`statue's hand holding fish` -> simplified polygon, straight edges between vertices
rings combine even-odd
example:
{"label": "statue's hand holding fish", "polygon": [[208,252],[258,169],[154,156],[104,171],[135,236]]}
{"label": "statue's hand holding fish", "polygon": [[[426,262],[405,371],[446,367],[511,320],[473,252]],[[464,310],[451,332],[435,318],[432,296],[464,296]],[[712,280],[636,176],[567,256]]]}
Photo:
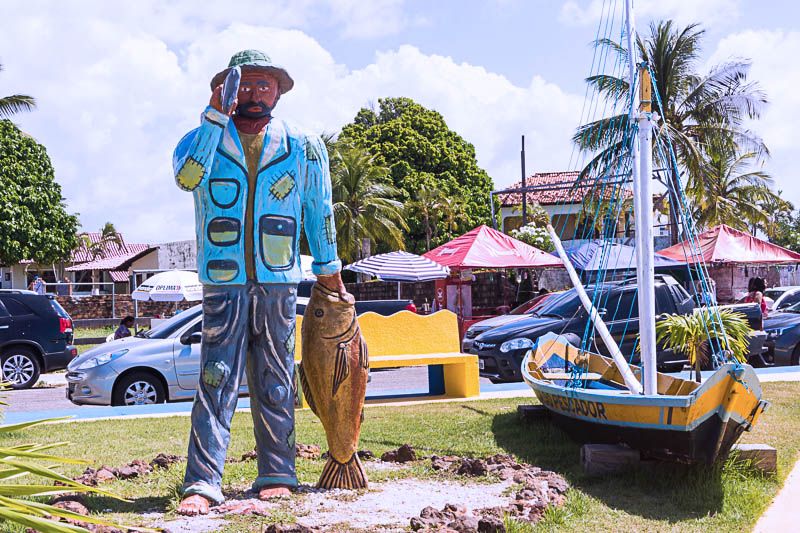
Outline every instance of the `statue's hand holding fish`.
{"label": "statue's hand holding fish", "polygon": [[318,486],[322,488],[366,488],[367,478],[357,454],[369,368],[367,349],[358,325],[353,296],[347,293],[340,281],[331,284],[326,278],[315,283],[303,318],[302,333],[302,360],[299,370],[303,391],[312,410],[320,419],[325,429],[329,450],[329,457],[322,473]]}

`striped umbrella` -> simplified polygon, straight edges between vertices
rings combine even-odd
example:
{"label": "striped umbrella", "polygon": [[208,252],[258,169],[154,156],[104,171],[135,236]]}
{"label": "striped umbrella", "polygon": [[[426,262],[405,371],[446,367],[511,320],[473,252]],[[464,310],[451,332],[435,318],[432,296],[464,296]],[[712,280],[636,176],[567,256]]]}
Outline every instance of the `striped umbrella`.
{"label": "striped umbrella", "polygon": [[448,277],[450,269],[421,256],[403,251],[375,255],[346,266],[346,269],[360,273],[376,276],[386,281],[406,282],[429,281]]}

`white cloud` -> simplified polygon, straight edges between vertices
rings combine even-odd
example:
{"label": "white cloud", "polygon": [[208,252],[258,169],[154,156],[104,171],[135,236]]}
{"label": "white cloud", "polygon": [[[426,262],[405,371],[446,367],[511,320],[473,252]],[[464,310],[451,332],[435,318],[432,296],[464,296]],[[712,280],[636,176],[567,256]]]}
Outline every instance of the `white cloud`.
{"label": "white cloud", "polygon": [[[529,168],[562,170],[570,159],[570,136],[578,120],[581,99],[536,76],[525,86],[516,86],[504,77],[477,66],[457,62],[446,56],[428,55],[409,45],[377,53],[372,63],[355,71],[339,64],[319,42],[301,30],[242,23],[218,25],[225,16],[222,9],[196,21],[190,11],[162,10],[154,0],[140,10],[128,6],[123,16],[111,16],[100,3],[95,11],[28,9],[0,34],[0,50],[9,51],[0,59],[7,69],[0,75],[0,93],[29,92],[38,98],[37,111],[14,119],[48,148],[70,209],[79,213],[85,228],[92,230],[111,220],[130,240],[156,242],[194,237],[192,196],[177,189],[172,178],[171,153],[179,138],[196,125],[209,96],[208,83],[213,74],[224,67],[232,53],[243,48],[260,48],[286,67],[296,80],[295,89],[283,97],[275,113],[315,131],[335,131],[353,118],[358,109],[384,96],[408,96],[442,113],[450,126],[475,145],[479,162],[502,187],[518,179],[519,134],[526,134]],[[296,14],[284,24],[303,24],[314,15]],[[266,3],[252,1],[253,9]]]}
{"label": "white cloud", "polygon": [[776,30],[748,30],[730,35],[721,40],[709,60],[708,66],[733,58],[748,58],[753,60],[749,80],[758,82],[766,93],[770,103],[761,119],[752,123],[750,127],[762,136],[773,154],[766,167],[775,179],[777,188],[786,192],[785,196],[796,204],[800,206],[800,183],[797,179],[797,143],[796,126],[800,121],[800,68],[795,59],[800,55],[800,32]]}
{"label": "white cloud", "polygon": [[398,33],[407,26],[410,22],[403,9],[404,0],[373,0],[366,2],[359,0],[331,0],[330,10],[332,18],[341,28],[343,37],[362,38],[366,39],[384,36]]}
{"label": "white cloud", "polygon": [[[639,0],[634,2],[634,11],[637,24],[645,23],[649,20],[673,19],[682,24],[701,22],[706,26],[728,23],[738,18],[741,0]],[[596,24],[601,17],[608,16],[610,9],[617,9],[616,17],[618,21],[624,7],[624,2],[617,2],[611,3],[605,0],[568,0],[562,4],[559,19],[562,23],[571,26],[584,26]]]}

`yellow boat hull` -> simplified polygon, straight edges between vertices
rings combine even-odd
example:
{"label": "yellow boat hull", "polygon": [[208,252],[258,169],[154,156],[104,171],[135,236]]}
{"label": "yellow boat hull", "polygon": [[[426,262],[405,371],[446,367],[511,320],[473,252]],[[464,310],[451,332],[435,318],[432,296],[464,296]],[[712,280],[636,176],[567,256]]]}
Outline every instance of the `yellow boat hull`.
{"label": "yellow boat hull", "polygon": [[[560,336],[549,334],[540,339],[536,348],[525,357],[522,366],[523,377],[541,402],[552,414],[555,421],[576,441],[591,443],[623,443],[641,451],[645,456],[687,462],[711,463],[726,456],[741,434],[753,426],[769,403],[761,399],[761,386],[755,373],[749,365],[725,364],[701,384],[665,374],[658,374],[658,395],[633,395],[625,388],[620,374],[609,358],[577,349]],[[640,378],[640,368],[632,366],[634,373]]]}

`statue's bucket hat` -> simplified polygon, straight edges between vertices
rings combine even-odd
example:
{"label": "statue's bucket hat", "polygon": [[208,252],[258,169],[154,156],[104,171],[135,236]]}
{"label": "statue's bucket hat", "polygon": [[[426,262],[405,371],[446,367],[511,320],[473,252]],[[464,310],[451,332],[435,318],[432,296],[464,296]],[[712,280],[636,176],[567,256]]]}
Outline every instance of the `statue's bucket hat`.
{"label": "statue's bucket hat", "polygon": [[291,90],[294,84],[293,80],[284,68],[273,63],[269,57],[263,52],[256,50],[244,50],[233,55],[226,69],[216,74],[212,79],[210,84],[212,91],[218,86],[222,84],[230,69],[237,66],[241,68],[243,72],[252,69],[259,69],[267,71],[278,79],[279,84],[280,94],[283,94]]}

